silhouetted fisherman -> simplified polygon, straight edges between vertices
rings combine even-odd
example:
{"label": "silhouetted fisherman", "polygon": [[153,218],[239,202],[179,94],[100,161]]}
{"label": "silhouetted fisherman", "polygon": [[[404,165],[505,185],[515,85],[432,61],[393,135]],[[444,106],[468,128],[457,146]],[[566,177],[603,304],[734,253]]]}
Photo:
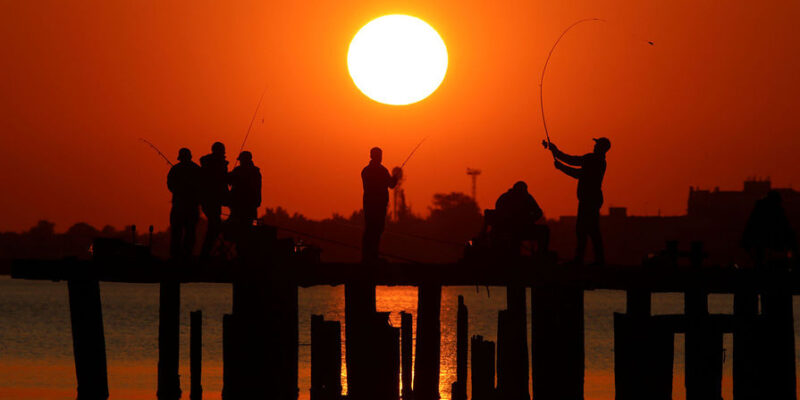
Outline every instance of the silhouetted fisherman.
{"label": "silhouetted fisherman", "polygon": [[199,216],[199,210],[200,196],[199,189],[200,167],[192,161],[192,154],[188,148],[180,148],[178,155],[179,162],[170,169],[167,178],[167,185],[172,195],[172,208],[170,214],[170,230],[171,234],[170,247],[170,257],[175,258],[187,258],[191,256],[196,242],[196,228]]}
{"label": "silhouetted fisherman", "polygon": [[382,149],[375,147],[370,150],[370,163],[363,169],[361,174],[364,192],[363,197],[363,206],[365,222],[365,228],[362,243],[362,261],[374,261],[378,259],[381,236],[384,230],[389,198],[388,189],[395,187],[402,175],[402,169],[397,169],[393,176],[382,164]]}
{"label": "silhouetted fisherman", "polygon": [[243,229],[252,225],[257,217],[257,210],[261,203],[261,199],[262,177],[259,168],[255,166],[252,160],[252,154],[248,151],[242,151],[238,157],[240,165],[233,169],[229,175],[230,188],[230,207],[231,213],[228,221],[237,229]]}
{"label": "silhouetted fisherman", "polygon": [[512,188],[498,198],[495,207],[495,219],[493,230],[497,235],[502,237],[510,246],[509,250],[518,253],[522,240],[534,240],[537,245],[536,251],[544,253],[548,250],[550,231],[549,226],[536,224],[543,216],[543,212],[529,191],[526,182],[520,181],[514,184]]}
{"label": "silhouetted fisherman", "polygon": [[201,202],[202,209],[208,221],[208,226],[201,252],[202,256],[208,256],[213,248],[221,232],[221,220],[222,206],[227,205],[228,189],[228,162],[225,155],[225,146],[220,142],[215,142],[212,146],[212,153],[200,158],[202,191]]}
{"label": "silhouetted fisherman", "polygon": [[[555,167],[570,176],[578,180],[577,194],[579,202],[576,228],[577,240],[577,247],[575,257],[576,264],[583,264],[588,237],[591,237],[594,251],[595,265],[605,265],[604,251],[599,224],[600,209],[603,203],[602,183],[606,169],[606,154],[609,150],[611,145],[609,139],[602,137],[594,139],[595,143],[593,152],[580,156],[574,156],[566,154],[559,150],[555,144],[549,142],[549,148],[556,160],[554,161]],[[576,166],[581,168],[571,167],[565,164]]]}
{"label": "silhouetted fisherman", "polygon": [[742,247],[748,251],[753,258],[757,267],[766,266],[770,261],[779,260],[786,261],[790,251],[795,258],[798,249],[796,235],[785,213],[780,193],[772,189],[765,197],[757,201],[749,217],[742,239]]}

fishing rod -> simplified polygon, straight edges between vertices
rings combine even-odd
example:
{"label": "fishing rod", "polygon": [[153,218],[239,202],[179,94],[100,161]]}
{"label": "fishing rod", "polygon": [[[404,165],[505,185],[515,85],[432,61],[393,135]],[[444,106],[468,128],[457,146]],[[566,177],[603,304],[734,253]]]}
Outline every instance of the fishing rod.
{"label": "fishing rod", "polygon": [[[362,247],[354,245],[336,240],[310,234],[300,231],[284,227],[272,225],[277,229],[309,238],[318,240],[336,245],[347,248],[360,251]],[[420,264],[420,262],[415,260],[404,257],[386,253],[380,252],[379,254],[383,256],[407,262],[416,264]]]}
{"label": "fishing rod", "polygon": [[[585,22],[607,22],[606,20],[599,18],[584,18],[576,21],[567,27],[556,40],[549,52],[543,67],[539,85],[540,89],[540,100],[542,120],[546,136],[546,140],[541,141],[545,149],[550,148],[551,143],[545,117],[543,94],[543,84],[545,75],[549,61],[553,53],[560,41],[566,34],[569,31],[574,27]],[[650,40],[646,40],[647,44],[654,47],[654,42]],[[552,155],[555,161],[555,154]]]}
{"label": "fishing rod", "polygon": [[401,163],[400,169],[402,169],[420,147],[427,139],[430,136],[426,136],[417,144],[402,164]]}
{"label": "fishing rod", "polygon": [[[577,21],[567,27],[556,40],[549,52],[543,67],[539,85],[540,89],[540,100],[542,120],[546,136],[546,141],[541,142],[546,149],[550,147],[551,142],[546,122],[543,97],[543,84],[545,75],[549,61],[555,49],[560,41],[565,35],[570,30],[577,25],[586,22],[596,21],[600,22],[604,22],[606,21],[598,18],[586,18]],[[553,154],[553,159],[556,160],[555,154]]]}
{"label": "fishing rod", "polygon": [[166,161],[166,163],[172,167],[174,164],[151,142],[143,138],[139,138],[139,140],[143,142],[153,149],[155,151]]}
{"label": "fishing rod", "polygon": [[[241,146],[239,152],[240,154],[244,148],[252,128],[253,124],[255,120],[261,105],[268,88],[266,85],[260,97],[250,123],[248,127],[247,131]],[[237,159],[234,165],[234,168],[239,164],[238,156],[237,154]]]}
{"label": "fishing rod", "polygon": [[[464,247],[464,243],[458,243],[441,239],[434,238],[416,234],[396,231],[386,229],[383,233],[398,236],[403,236],[445,245],[462,248]],[[341,226],[360,230],[364,228],[363,226],[356,225],[338,221],[330,220],[331,223]]]}

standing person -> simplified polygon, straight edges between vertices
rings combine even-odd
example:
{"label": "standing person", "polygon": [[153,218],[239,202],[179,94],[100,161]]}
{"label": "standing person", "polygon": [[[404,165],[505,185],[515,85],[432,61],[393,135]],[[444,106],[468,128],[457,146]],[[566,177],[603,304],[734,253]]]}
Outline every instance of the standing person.
{"label": "standing person", "polygon": [[187,148],[180,148],[177,158],[179,162],[170,169],[167,178],[167,186],[172,194],[172,206],[170,214],[170,255],[173,259],[184,258],[189,258],[192,254],[196,240],[196,227],[199,216],[199,177],[200,167],[192,161],[191,151]]}
{"label": "standing person", "polygon": [[243,229],[252,225],[257,217],[257,210],[261,203],[261,199],[262,177],[259,168],[254,165],[251,152],[247,151],[242,151],[237,159],[240,161],[240,165],[233,169],[229,175],[230,191],[230,208],[231,212],[229,220],[238,229]]}
{"label": "standing person", "polygon": [[[544,143],[551,151],[555,159],[555,167],[571,177],[578,179],[578,185],[577,194],[579,202],[576,228],[577,240],[577,247],[575,257],[575,263],[579,265],[583,264],[587,240],[591,236],[595,258],[594,265],[605,265],[603,244],[599,224],[599,213],[603,202],[602,183],[606,169],[606,154],[611,146],[609,139],[602,137],[593,139],[595,142],[593,152],[580,156],[574,156],[563,153],[554,143]],[[572,167],[565,164],[579,167]]]}
{"label": "standing person", "polygon": [[202,210],[208,221],[208,225],[201,253],[204,257],[210,255],[212,249],[221,232],[221,220],[222,206],[227,205],[228,187],[228,162],[226,158],[225,146],[220,142],[215,142],[212,146],[211,153],[200,158],[201,178],[202,191],[201,204]]}
{"label": "standing person", "polygon": [[379,253],[380,240],[384,229],[389,199],[388,189],[396,186],[402,174],[402,170],[398,168],[393,176],[382,164],[382,149],[375,147],[370,150],[370,162],[361,172],[363,187],[363,206],[365,222],[365,228],[362,243],[362,261],[377,261]]}

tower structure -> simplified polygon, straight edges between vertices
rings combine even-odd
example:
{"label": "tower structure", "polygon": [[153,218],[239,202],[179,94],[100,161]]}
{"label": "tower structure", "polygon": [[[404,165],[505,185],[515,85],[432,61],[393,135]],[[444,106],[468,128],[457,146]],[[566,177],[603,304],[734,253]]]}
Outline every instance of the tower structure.
{"label": "tower structure", "polygon": [[481,170],[471,168],[467,168],[466,173],[466,174],[470,176],[472,181],[472,196],[473,200],[477,203],[477,196],[476,198],[477,190],[477,177],[481,174]]}

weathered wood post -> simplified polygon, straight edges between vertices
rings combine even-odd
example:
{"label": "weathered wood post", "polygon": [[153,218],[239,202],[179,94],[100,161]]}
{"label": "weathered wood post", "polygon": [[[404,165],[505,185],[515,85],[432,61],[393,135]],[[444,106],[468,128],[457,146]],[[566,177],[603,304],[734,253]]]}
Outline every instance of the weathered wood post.
{"label": "weathered wood post", "polygon": [[758,364],[759,352],[759,324],[763,321],[758,318],[758,293],[744,288],[734,293],[734,314],[733,351],[733,400],[759,399],[761,395],[759,377],[759,368],[762,367]]}
{"label": "weathered wood post", "polygon": [[403,400],[413,400],[412,379],[412,371],[413,333],[412,324],[413,322],[411,313],[401,312],[401,367],[402,395]]}
{"label": "weathered wood post", "polygon": [[[723,332],[713,324],[708,312],[708,294],[704,288],[702,282],[696,282],[695,287],[688,289],[685,294],[684,306],[687,323],[685,338],[685,376],[686,396],[687,400],[696,400],[721,399],[721,389],[723,354]],[[702,242],[691,242],[690,259],[693,271],[699,272],[705,257]]]}
{"label": "weathered wood post", "polygon": [[241,362],[238,357],[240,352],[239,345],[242,343],[237,334],[237,318],[232,314],[224,314],[223,318],[223,377],[222,400],[235,400],[241,397],[240,383],[242,379],[240,370],[241,366]]}
{"label": "weathered wood post", "polygon": [[68,286],[74,357],[77,383],[77,400],[104,400],[109,397],[105,345],[99,282],[95,280],[69,280]]}
{"label": "weathered wood post", "polygon": [[253,398],[264,396],[281,400],[295,400],[299,394],[298,383],[298,315],[297,282],[292,269],[285,267],[293,243],[279,240],[275,228],[268,226],[255,226],[238,233],[237,249],[238,257],[233,268],[233,313],[229,320],[230,333],[234,342],[229,344],[233,365],[229,370],[230,378],[222,393],[230,399]]}
{"label": "weathered wood post", "polygon": [[322,315],[311,315],[311,377],[310,400],[340,400],[342,391],[341,378],[341,327],[339,321],[325,321]]}
{"label": "weathered wood post", "polygon": [[507,310],[501,311],[498,318],[497,379],[497,391],[500,398],[515,400],[530,400],[529,388],[529,366],[528,361],[526,295],[526,288],[519,286],[508,286],[507,291]]}
{"label": "weathered wood post", "polygon": [[168,280],[160,282],[159,333],[158,388],[157,394],[158,400],[178,400],[181,396],[179,368],[179,331],[180,309],[180,282],[173,280]]}
{"label": "weathered wood post", "polygon": [[440,346],[440,318],[441,296],[441,286],[436,284],[424,284],[419,286],[418,296],[417,334],[414,382],[413,388],[415,400],[439,400]]}
{"label": "weathered wood post", "polygon": [[578,287],[533,287],[532,292],[532,342],[531,346],[532,368],[533,398],[537,400],[582,400],[584,383],[584,346],[583,289]]}
{"label": "weathered wood post", "polygon": [[761,341],[761,358],[759,365],[763,377],[761,391],[762,398],[789,400],[796,400],[796,367],[792,293],[790,287],[786,286],[785,281],[774,282],[772,287],[767,288],[762,296],[763,330]]}
{"label": "weathered wood post", "polygon": [[627,293],[627,309],[625,314],[614,313],[614,343],[616,399],[621,400],[655,399],[668,400],[672,399],[672,388],[674,352],[674,335],[671,328],[657,325],[651,315],[651,292],[630,289]]}
{"label": "weathered wood post", "polygon": [[375,285],[368,283],[360,282],[345,283],[345,330],[348,397],[353,400],[373,400],[374,383],[371,379],[373,364],[373,356],[371,347],[373,320],[375,312]]}
{"label": "weathered wood post", "polygon": [[482,336],[477,335],[471,337],[471,346],[472,396],[472,400],[495,400],[495,347],[493,342],[489,341],[484,341]]}
{"label": "weathered wood post", "polygon": [[198,310],[190,313],[190,391],[190,400],[202,400],[202,323],[202,311]]}
{"label": "weathered wood post", "polygon": [[383,400],[398,400],[400,395],[400,329],[392,327],[389,320],[390,312],[378,312],[373,314],[373,326],[372,331],[374,335],[370,342],[372,346],[373,358],[375,362],[372,366],[373,398]]}
{"label": "weathered wood post", "polygon": [[458,299],[456,337],[457,346],[456,355],[456,381],[452,383],[451,392],[451,400],[467,400],[467,376],[468,342],[468,311],[465,305],[463,296],[459,294]]}

